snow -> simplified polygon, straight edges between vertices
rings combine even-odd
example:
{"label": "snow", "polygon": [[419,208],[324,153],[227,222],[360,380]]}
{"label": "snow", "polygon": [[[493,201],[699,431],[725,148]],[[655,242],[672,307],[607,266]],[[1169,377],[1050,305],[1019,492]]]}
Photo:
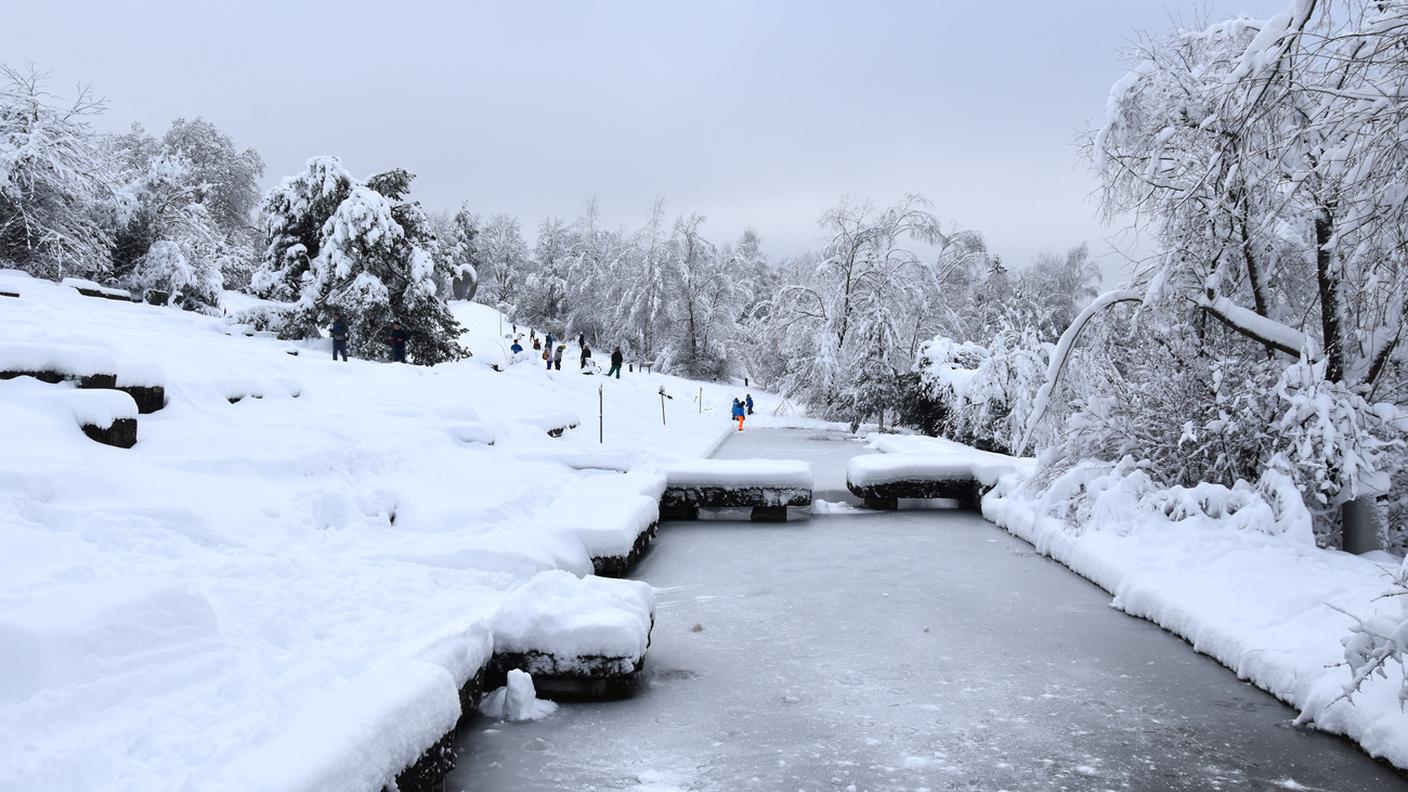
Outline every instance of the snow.
{"label": "snow", "polygon": [[0,343],[0,371],[17,372],[53,372],[72,377],[85,377],[97,374],[114,374],[117,368],[116,360],[110,351],[97,346],[38,343],[7,343]]}
{"label": "snow", "polygon": [[860,487],[864,487],[908,481],[943,480],[975,480],[975,458],[962,455],[870,454],[854,457],[848,465],[847,478],[848,482]]}
{"label": "snow", "polygon": [[592,558],[624,556],[630,552],[637,538],[659,519],[658,495],[653,496],[641,493],[642,488],[652,489],[658,478],[642,474],[638,477],[629,475],[599,476],[577,481],[545,511],[541,524],[543,529],[552,533],[569,535],[580,541]]}
{"label": "snow", "polygon": [[[1196,488],[1155,491],[1140,480],[1141,472],[1107,467],[1068,474],[1040,495],[1024,488],[1024,474],[1009,474],[982,500],[983,515],[1114,595],[1112,606],[1163,626],[1256,685],[1299,709],[1320,729],[1349,736],[1371,754],[1408,769],[1408,716],[1397,699],[1404,669],[1394,663],[1388,678],[1371,678],[1351,702],[1338,700],[1350,678],[1341,643],[1354,621],[1339,611],[1398,624],[1408,615],[1408,604],[1385,597],[1387,567],[1376,559],[1316,548],[1302,503],[1295,499],[1300,515],[1269,500],[1258,505],[1256,492],[1201,484]],[[1067,501],[1074,490],[1063,489],[1075,477],[1092,498],[1073,511]]]}
{"label": "snow", "polygon": [[716,460],[712,459],[677,463],[666,466],[663,470],[669,488],[686,487],[723,487],[727,488],[754,487],[785,488],[810,490],[814,484],[810,466],[805,462],[794,460],[750,459],[734,460]]}
{"label": "snow", "polygon": [[528,721],[541,719],[557,711],[558,705],[553,702],[537,698],[531,675],[519,669],[510,669],[507,674],[507,684],[488,693],[478,707],[480,712],[486,716],[509,721]]}
{"label": "snow", "polygon": [[101,285],[91,280],[69,277],[61,280],[61,285],[77,290],[94,291],[113,298],[132,299],[131,293],[126,290]]}
{"label": "snow", "polygon": [[580,578],[562,570],[549,570],[540,573],[507,597],[494,618],[494,644],[496,653],[543,653],[551,656],[553,673],[567,673],[577,668],[579,658],[621,658],[620,670],[626,674],[647,653],[656,600],[650,586],[639,581],[610,579],[588,576]]}
{"label": "snow", "polygon": [[68,413],[77,426],[111,427],[116,420],[139,418],[137,406],[130,394],[114,390],[80,390],[68,385],[55,385],[41,382],[30,377],[21,377],[9,380],[0,380],[0,400],[16,406],[25,405],[32,409],[57,414]]}
{"label": "snow", "polygon": [[[0,787],[100,790],[261,789],[377,789],[443,734],[459,713],[457,690],[485,664],[492,648],[494,616],[503,600],[544,569],[590,574],[589,543],[640,525],[642,501],[663,489],[662,464],[708,453],[726,428],[734,388],[651,374],[606,381],[534,365],[495,371],[485,364],[510,324],[484,305],[454,304],[473,358],[432,368],[358,361],[333,363],[328,339],[296,342],[228,334],[221,318],[140,303],[94,300],[53,282],[4,274],[6,283],[23,281],[23,298],[6,300],[0,342],[7,365],[118,374],[124,384],[164,384],[167,408],[139,418],[129,395],[20,378],[0,382],[0,595]],[[84,436],[76,420],[138,417],[140,441],[131,450],[105,446]],[[561,414],[595,417],[604,383],[605,443],[592,424],[551,439],[532,420]],[[705,394],[704,409],[671,401],[662,427],[658,389]],[[579,525],[559,532],[546,516],[570,513],[579,497]],[[251,301],[226,292],[221,301],[232,309],[250,308]],[[778,397],[754,390],[760,409],[776,409]],[[596,492],[620,495],[619,510],[598,503]]]}

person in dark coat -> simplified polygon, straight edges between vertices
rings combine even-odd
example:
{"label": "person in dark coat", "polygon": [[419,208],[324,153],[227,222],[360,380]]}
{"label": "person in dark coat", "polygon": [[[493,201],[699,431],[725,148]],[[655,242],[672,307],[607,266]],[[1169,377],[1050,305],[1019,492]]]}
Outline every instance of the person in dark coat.
{"label": "person in dark coat", "polygon": [[337,360],[339,353],[345,363],[347,359],[347,346],[349,335],[348,326],[341,312],[336,312],[330,329],[330,333],[333,343],[333,359]]}
{"label": "person in dark coat", "polygon": [[578,338],[579,347],[585,348],[586,346],[585,337],[585,333],[579,333],[579,340]]}
{"label": "person in dark coat", "polygon": [[754,402],[751,396],[751,394],[747,394],[744,402],[746,409],[746,413],[751,416],[754,411]]}
{"label": "person in dark coat", "polygon": [[406,363],[406,345],[409,339],[409,335],[407,331],[403,329],[399,321],[393,321],[389,339],[392,350],[392,357],[394,362]]}
{"label": "person in dark coat", "polygon": [[563,344],[559,344],[554,351],[552,355],[552,364],[556,371],[561,369],[562,358],[567,345]]}
{"label": "person in dark coat", "polygon": [[524,351],[524,349],[519,341],[516,338],[510,348],[511,352],[516,355]]}
{"label": "person in dark coat", "polygon": [[614,374],[617,379],[620,379],[620,373],[623,362],[623,354],[619,346],[615,346],[611,355],[611,366],[606,376],[610,377]]}
{"label": "person in dark coat", "polygon": [[585,369],[591,356],[591,349],[584,345],[581,348],[581,354],[579,368]]}
{"label": "person in dark coat", "polygon": [[744,420],[745,416],[745,408],[742,402],[735,398],[732,407],[732,417],[737,420],[738,426],[738,431],[743,431]]}

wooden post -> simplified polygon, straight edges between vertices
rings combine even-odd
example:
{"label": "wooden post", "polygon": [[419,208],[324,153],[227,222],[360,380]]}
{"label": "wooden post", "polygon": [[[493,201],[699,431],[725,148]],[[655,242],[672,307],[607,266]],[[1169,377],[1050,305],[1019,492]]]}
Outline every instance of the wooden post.
{"label": "wooden post", "polygon": [[703,401],[702,390],[702,386],[699,391],[699,411],[702,415],[702,405]]}

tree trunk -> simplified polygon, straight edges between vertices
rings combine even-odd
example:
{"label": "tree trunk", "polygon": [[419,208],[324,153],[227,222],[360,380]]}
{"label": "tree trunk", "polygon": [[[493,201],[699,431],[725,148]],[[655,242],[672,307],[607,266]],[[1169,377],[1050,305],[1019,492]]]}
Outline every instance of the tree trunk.
{"label": "tree trunk", "polygon": [[[1327,380],[1342,382],[1347,368],[1344,328],[1342,324],[1341,285],[1339,273],[1334,270],[1334,256],[1329,246],[1334,233],[1334,221],[1329,207],[1322,207],[1315,220],[1316,250],[1316,273],[1318,286]],[[1376,500],[1375,495],[1362,495],[1341,505],[1341,549],[1356,554],[1381,549]]]}

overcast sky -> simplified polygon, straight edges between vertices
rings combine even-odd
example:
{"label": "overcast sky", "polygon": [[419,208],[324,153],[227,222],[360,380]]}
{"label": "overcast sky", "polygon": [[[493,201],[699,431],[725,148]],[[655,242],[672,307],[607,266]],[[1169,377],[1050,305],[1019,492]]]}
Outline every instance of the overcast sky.
{"label": "overcast sky", "polygon": [[1284,8],[1290,0],[1051,0],[888,2],[432,2],[367,0],[203,3],[184,0],[46,2],[7,2],[0,12],[0,60],[40,65],[62,93],[85,81],[111,102],[101,127],[120,131],[135,121],[158,133],[175,117],[205,116],[243,145],[259,149],[268,165],[265,187],[296,171],[312,155],[337,154],[356,175],[401,165],[419,175],[414,194],[430,209],[468,203],[479,213],[513,212],[529,233],[544,216],[574,217],[592,195],[610,224],[640,225],[656,196],[673,212],[702,212],[712,237],[726,240],[753,225],[773,256],[796,254],[817,242],[816,219],[844,193],[890,202],[909,190],[931,198],[940,217],[980,231],[1009,264],[1022,265],[1037,253],[1089,241],[1109,274],[1119,270],[1090,195],[1094,185],[1073,143],[1079,131],[1100,119],[1109,85],[1125,72],[1118,52],[1137,30],[1163,30],[1171,21],[1248,14],[1262,19]]}

